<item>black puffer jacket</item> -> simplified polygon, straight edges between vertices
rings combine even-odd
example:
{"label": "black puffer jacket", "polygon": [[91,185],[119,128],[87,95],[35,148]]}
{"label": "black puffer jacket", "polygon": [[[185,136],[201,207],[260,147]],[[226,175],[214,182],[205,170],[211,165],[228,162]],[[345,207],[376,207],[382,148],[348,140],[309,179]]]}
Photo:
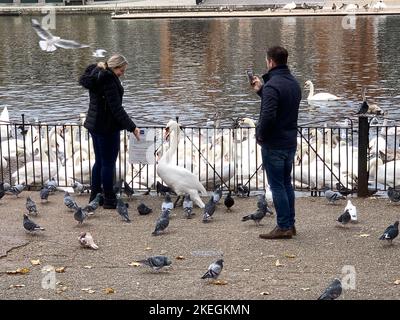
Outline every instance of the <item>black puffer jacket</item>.
{"label": "black puffer jacket", "polygon": [[86,128],[91,132],[105,134],[125,129],[131,132],[135,130],[136,126],[130,118],[122,106],[122,101],[124,90],[118,78],[112,70],[100,68],[93,64],[87,67],[84,73],[79,80],[79,84],[89,90],[90,101],[86,119],[84,126]]}

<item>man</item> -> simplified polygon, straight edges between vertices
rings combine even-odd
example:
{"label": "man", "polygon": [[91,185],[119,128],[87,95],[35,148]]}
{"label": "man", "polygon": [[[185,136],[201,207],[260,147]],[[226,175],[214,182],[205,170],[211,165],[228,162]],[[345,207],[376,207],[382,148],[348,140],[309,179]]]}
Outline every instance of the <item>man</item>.
{"label": "man", "polygon": [[277,225],[270,233],[258,235],[264,239],[289,239],[296,235],[295,222],[295,201],[294,190],[291,181],[291,174],[297,143],[297,125],[299,106],[301,99],[301,89],[299,84],[290,72],[287,63],[288,53],[285,48],[277,46],[267,49],[266,65],[268,71],[263,77],[264,85],[256,75],[252,78],[251,85],[261,98],[261,106],[259,120],[256,129],[256,140],[261,146],[263,166],[268,178],[277,215]]}

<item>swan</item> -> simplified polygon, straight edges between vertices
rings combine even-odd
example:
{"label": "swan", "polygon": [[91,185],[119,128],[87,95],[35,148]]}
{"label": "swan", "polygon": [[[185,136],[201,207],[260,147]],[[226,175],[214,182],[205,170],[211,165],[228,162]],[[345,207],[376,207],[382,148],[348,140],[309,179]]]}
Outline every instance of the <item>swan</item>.
{"label": "swan", "polygon": [[205,206],[198,193],[199,190],[206,197],[207,192],[196,176],[191,172],[185,168],[176,165],[171,162],[176,152],[179,142],[180,130],[179,125],[175,120],[170,120],[166,127],[166,137],[169,137],[170,141],[170,148],[166,151],[158,161],[157,173],[160,178],[179,195],[189,194],[191,198],[200,208],[204,208]]}
{"label": "swan", "polygon": [[296,8],[296,6],[295,2],[289,2],[291,3],[287,3],[285,6],[284,5],[282,9],[287,10],[289,10],[290,13],[291,11],[292,10]]}
{"label": "swan", "polygon": [[305,88],[310,90],[309,93],[307,100],[312,101],[335,101],[341,99],[341,98],[329,93],[318,93],[314,95],[314,87],[313,83],[309,80],[308,79],[305,83]]}
{"label": "swan", "polygon": [[1,130],[0,132],[1,136],[1,140],[5,140],[9,138],[10,129],[9,125],[10,125],[8,109],[6,105],[3,109],[3,110],[0,115],[0,124]]}

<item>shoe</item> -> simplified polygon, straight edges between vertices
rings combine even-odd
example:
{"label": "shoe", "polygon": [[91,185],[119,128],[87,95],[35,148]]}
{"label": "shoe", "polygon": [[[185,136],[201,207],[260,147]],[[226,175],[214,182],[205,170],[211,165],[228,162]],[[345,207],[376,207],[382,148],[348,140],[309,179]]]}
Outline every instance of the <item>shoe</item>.
{"label": "shoe", "polygon": [[260,234],[259,237],[263,239],[291,239],[293,235],[292,230],[293,229],[288,229],[286,230],[278,228],[280,227],[275,227],[272,231],[266,234]]}
{"label": "shoe", "polygon": [[292,229],[291,229],[293,237],[294,236],[296,236],[296,232],[297,234],[295,226],[293,225]]}
{"label": "shoe", "polygon": [[103,208],[106,209],[116,209],[117,205],[117,201],[115,193],[105,193],[104,198]]}

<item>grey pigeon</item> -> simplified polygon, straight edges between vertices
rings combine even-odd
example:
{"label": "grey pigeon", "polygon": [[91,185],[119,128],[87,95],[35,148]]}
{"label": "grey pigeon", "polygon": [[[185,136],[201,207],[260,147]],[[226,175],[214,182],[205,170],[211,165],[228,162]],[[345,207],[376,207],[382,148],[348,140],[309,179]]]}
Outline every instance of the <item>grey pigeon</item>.
{"label": "grey pigeon", "polygon": [[169,224],[169,220],[170,210],[166,209],[162,211],[161,215],[158,219],[156,223],[155,229],[152,233],[152,235],[156,236],[160,234],[160,232],[165,231]]}
{"label": "grey pigeon", "polygon": [[23,191],[25,187],[25,183],[21,183],[23,184],[16,184],[15,186],[11,186],[7,191],[7,192],[12,194],[16,196],[17,198],[19,194]]}
{"label": "grey pigeon", "polygon": [[173,202],[172,202],[170,194],[167,193],[165,196],[165,198],[162,204],[161,209],[162,211],[166,210],[170,210],[171,211],[174,207]]}
{"label": "grey pigeon", "polygon": [[222,197],[222,189],[220,185],[217,185],[216,188],[213,193],[213,199],[214,203],[218,203]]}
{"label": "grey pigeon", "polygon": [[326,198],[329,202],[330,203],[334,204],[334,202],[340,199],[346,199],[345,197],[338,192],[333,191],[329,189],[327,189],[323,192],[325,192],[325,196]]}
{"label": "grey pigeon", "polygon": [[399,232],[398,228],[399,222],[400,221],[396,221],[393,225],[391,225],[388,227],[387,228],[379,239],[380,240],[387,240],[391,245],[393,240],[394,239],[398,236]]}
{"label": "grey pigeon", "polygon": [[89,204],[85,206],[82,210],[86,212],[87,214],[92,215],[94,212],[99,206],[99,205],[102,195],[101,193],[97,193],[96,197],[90,202],[89,203]]}
{"label": "grey pigeon", "polygon": [[11,185],[9,183],[5,182],[4,181],[3,186],[4,191],[8,191],[11,187]]}
{"label": "grey pigeon", "polygon": [[168,257],[164,256],[153,256],[143,260],[136,261],[142,264],[146,265],[150,267],[154,270],[159,270],[164,267],[167,266],[171,265],[172,262],[171,261]]}
{"label": "grey pigeon", "polygon": [[42,202],[45,201],[47,202],[48,200],[48,198],[50,191],[47,187],[42,187],[40,191],[40,198]]}
{"label": "grey pigeon", "polygon": [[214,201],[214,197],[212,196],[211,195],[209,202],[206,203],[204,209],[203,213],[203,217],[202,221],[204,222],[208,222],[212,217],[215,211],[216,205]]}
{"label": "grey pigeon", "polygon": [[57,189],[58,186],[56,181],[55,180],[53,176],[51,179],[45,182],[44,186],[48,188],[50,192],[50,193],[54,193]]}
{"label": "grey pigeon", "polygon": [[258,208],[256,212],[246,216],[242,217],[242,221],[244,221],[253,220],[256,224],[258,226],[260,225],[260,221],[266,216],[266,212],[261,210]]}
{"label": "grey pigeon", "polygon": [[29,217],[25,214],[24,213],[23,226],[27,231],[32,232],[40,230],[46,230],[35,223],[31,220],[30,221]]}
{"label": "grey pigeon", "polygon": [[141,202],[137,208],[138,211],[140,215],[146,215],[151,213],[152,211],[152,209],[148,207],[143,203],[142,204]]}
{"label": "grey pigeon", "polygon": [[87,212],[83,211],[82,208],[78,207],[74,213],[74,219],[80,223],[78,224],[82,224],[85,219],[86,219],[88,215]]}
{"label": "grey pigeon", "polygon": [[90,185],[83,184],[78,181],[74,180],[76,181],[72,184],[72,187],[74,191],[74,193],[79,194],[81,194],[85,192],[86,191],[87,193],[90,189]]}
{"label": "grey pigeon", "polygon": [[185,215],[185,217],[189,219],[194,215],[193,210],[193,202],[191,199],[189,194],[185,194],[183,204],[183,208]]}
{"label": "grey pigeon", "polygon": [[250,193],[250,189],[245,185],[241,184],[238,184],[237,187],[237,191],[239,196],[246,197],[248,197]]}
{"label": "grey pigeon", "polygon": [[29,197],[31,196],[28,196],[26,202],[26,209],[27,209],[29,214],[37,215],[38,213],[36,203]]}
{"label": "grey pigeon", "polygon": [[346,209],[345,212],[340,215],[337,220],[339,222],[343,225],[344,225],[351,221],[351,217],[350,213],[348,209]]}
{"label": "grey pigeon", "polygon": [[334,300],[338,298],[341,295],[342,291],[342,287],[341,282],[339,279],[335,278],[328,288],[326,289],[318,299],[319,300]]}
{"label": "grey pigeon", "polygon": [[130,217],[129,219],[128,209],[128,205],[123,202],[121,198],[118,198],[117,201],[117,208],[116,206],[117,211],[122,218],[127,222],[131,222]]}
{"label": "grey pigeon", "polygon": [[231,191],[230,190],[227,196],[226,196],[224,200],[224,204],[227,208],[228,211],[230,211],[230,209],[234,204],[235,203],[234,200],[231,195]]}
{"label": "grey pigeon", "polygon": [[400,200],[400,190],[396,190],[395,188],[389,187],[387,191],[387,193],[388,197],[391,202],[399,202]]}
{"label": "grey pigeon", "polygon": [[134,193],[134,191],[129,185],[129,184],[124,181],[124,191],[125,193],[128,197],[130,199]]}
{"label": "grey pigeon", "polygon": [[68,208],[73,210],[77,210],[79,207],[75,201],[70,195],[69,192],[66,191],[64,195],[64,203]]}
{"label": "grey pigeon", "polygon": [[175,193],[170,187],[165,186],[158,181],[157,181],[156,185],[156,189],[157,195],[160,194],[164,196],[168,193],[172,194]]}
{"label": "grey pigeon", "polygon": [[267,201],[265,197],[265,194],[260,194],[258,197],[257,206],[260,211],[266,213],[264,214],[269,213],[271,215],[273,215],[273,211],[269,208]]}
{"label": "grey pigeon", "polygon": [[207,271],[201,278],[202,279],[210,278],[215,279],[217,279],[221,272],[223,268],[223,259],[220,259],[215,262],[211,264],[210,265]]}

